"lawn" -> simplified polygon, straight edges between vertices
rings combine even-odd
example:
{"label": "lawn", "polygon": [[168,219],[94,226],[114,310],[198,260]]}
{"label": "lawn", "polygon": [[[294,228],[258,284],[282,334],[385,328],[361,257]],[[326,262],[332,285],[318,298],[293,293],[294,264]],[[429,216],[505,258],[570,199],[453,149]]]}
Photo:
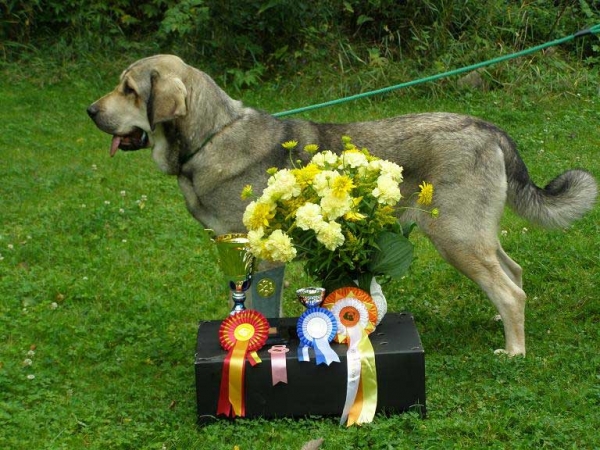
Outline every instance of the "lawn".
{"label": "lawn", "polygon": [[[3,69],[0,90],[0,338],[0,449],[211,449],[298,449],[308,440],[323,436],[325,449],[502,448],[564,448],[591,449],[600,447],[600,308],[598,282],[600,278],[600,207],[566,230],[548,231],[534,227],[508,211],[502,222],[502,245],[523,268],[525,289],[528,294],[527,321],[528,354],[526,358],[495,356],[493,350],[503,346],[502,326],[486,296],[444,262],[418,231],[413,235],[417,258],[407,278],[384,286],[391,311],[409,310],[414,315],[426,351],[427,419],[409,413],[389,417],[377,416],[372,424],[347,429],[338,425],[338,418],[309,417],[302,419],[219,421],[199,428],[195,420],[194,349],[198,320],[220,320],[227,314],[226,291],[211,242],[186,210],[175,179],[159,173],[146,150],[108,157],[110,138],[97,130],[84,112],[87,105],[113,86],[125,63],[95,72],[92,61],[79,63],[80,72],[50,66],[46,75],[43,70],[12,66]],[[452,81],[441,82],[436,90],[411,90],[303,114],[311,120],[334,121],[369,120],[410,112],[444,110],[474,114],[496,123],[513,135],[534,179],[541,186],[567,168],[583,167],[600,179],[600,106],[597,94],[598,76],[573,67],[569,77],[560,77],[546,66],[547,73],[516,80],[521,86],[483,91],[448,89]],[[250,105],[275,112],[335,98],[340,79],[315,85],[295,80],[273,83],[234,95]],[[300,311],[292,292],[307,282],[298,265],[288,267],[285,311],[294,316]],[[561,85],[548,87],[559,77]]]}

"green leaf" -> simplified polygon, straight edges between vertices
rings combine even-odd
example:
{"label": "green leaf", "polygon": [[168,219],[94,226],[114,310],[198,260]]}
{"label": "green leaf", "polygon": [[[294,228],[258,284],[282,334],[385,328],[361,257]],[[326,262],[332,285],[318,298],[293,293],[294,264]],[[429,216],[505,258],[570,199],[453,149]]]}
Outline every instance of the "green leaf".
{"label": "green leaf", "polygon": [[413,259],[413,244],[403,235],[390,232],[382,232],[377,239],[377,245],[380,250],[374,253],[368,268],[374,274],[384,274],[394,278],[399,278],[406,273]]}

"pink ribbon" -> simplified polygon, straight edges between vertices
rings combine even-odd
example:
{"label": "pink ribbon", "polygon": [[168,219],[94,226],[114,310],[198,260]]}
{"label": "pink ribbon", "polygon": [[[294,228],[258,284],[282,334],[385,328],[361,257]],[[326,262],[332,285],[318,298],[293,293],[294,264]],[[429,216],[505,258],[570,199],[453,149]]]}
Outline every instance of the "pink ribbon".
{"label": "pink ribbon", "polygon": [[280,382],[288,384],[287,377],[286,354],[290,350],[284,345],[273,345],[268,351],[271,355],[272,384],[274,386]]}

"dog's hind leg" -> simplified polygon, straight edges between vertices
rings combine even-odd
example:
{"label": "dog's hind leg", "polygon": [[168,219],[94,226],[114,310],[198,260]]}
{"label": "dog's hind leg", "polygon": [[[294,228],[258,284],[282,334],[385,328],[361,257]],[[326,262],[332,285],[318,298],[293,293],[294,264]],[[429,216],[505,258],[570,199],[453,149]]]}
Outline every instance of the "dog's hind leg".
{"label": "dog's hind leg", "polygon": [[502,245],[498,244],[497,253],[498,259],[502,267],[505,272],[518,287],[522,288],[522,267],[509,257],[501,246]]}
{"label": "dog's hind leg", "polygon": [[497,351],[513,355],[524,355],[526,351],[525,344],[525,311],[526,295],[520,286],[521,274],[521,268],[507,256],[497,240],[481,236],[477,237],[472,235],[470,239],[455,241],[444,239],[440,241],[432,237],[432,241],[444,258],[461,272],[480,286],[495,306],[502,319],[505,336],[505,349]]}

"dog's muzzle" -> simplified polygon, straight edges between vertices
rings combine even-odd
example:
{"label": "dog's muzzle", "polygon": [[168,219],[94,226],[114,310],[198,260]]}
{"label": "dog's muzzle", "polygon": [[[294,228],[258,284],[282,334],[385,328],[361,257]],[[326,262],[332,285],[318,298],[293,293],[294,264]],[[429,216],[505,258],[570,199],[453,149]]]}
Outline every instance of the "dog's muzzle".
{"label": "dog's muzzle", "polygon": [[[130,133],[124,134],[114,134],[111,142],[110,153],[111,157],[115,155],[118,149],[125,151],[132,151],[149,147],[149,138],[147,133],[142,129],[135,127]],[[87,112],[90,117],[100,129],[104,128],[98,123],[98,113],[101,111],[95,103],[87,107]]]}

